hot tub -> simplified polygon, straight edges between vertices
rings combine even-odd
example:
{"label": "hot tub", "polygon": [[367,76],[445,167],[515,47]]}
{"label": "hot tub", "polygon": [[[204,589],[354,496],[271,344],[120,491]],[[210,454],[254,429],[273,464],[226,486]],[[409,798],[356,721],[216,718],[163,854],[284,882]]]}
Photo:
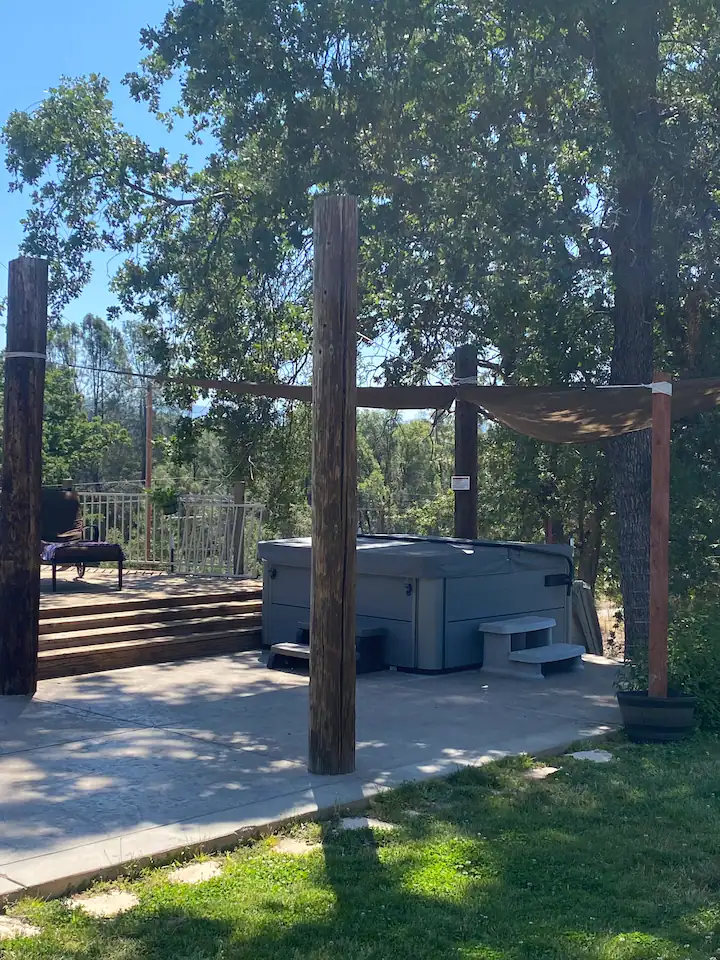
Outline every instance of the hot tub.
{"label": "hot tub", "polygon": [[[385,656],[388,666],[423,672],[439,672],[483,665],[483,644],[480,624],[529,614],[556,619],[552,642],[568,642],[571,621],[570,592],[573,575],[572,550],[569,546],[394,536],[359,536],[357,542],[357,629],[381,627],[386,631]],[[294,640],[310,618],[310,538],[262,541],[257,552],[263,563],[263,646]]]}

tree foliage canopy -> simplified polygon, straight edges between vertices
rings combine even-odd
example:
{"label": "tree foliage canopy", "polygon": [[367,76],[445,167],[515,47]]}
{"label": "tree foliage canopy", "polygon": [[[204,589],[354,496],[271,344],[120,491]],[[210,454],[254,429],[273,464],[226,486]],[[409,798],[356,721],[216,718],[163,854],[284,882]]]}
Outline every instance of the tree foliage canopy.
{"label": "tree foliage canopy", "polygon": [[[137,316],[154,362],[165,369],[208,376],[302,378],[309,374],[311,205],[318,190],[348,190],[361,199],[362,335],[388,348],[376,376],[394,382],[421,382],[432,372],[446,375],[455,344],[477,344],[483,376],[500,382],[569,384],[647,381],[655,364],[685,377],[718,373],[718,345],[720,26],[717,0],[490,0],[303,0],[188,0],[174,5],[160,25],[141,31],[147,57],[126,80],[130,92],[171,125],[182,114],[192,122],[192,139],[209,141],[212,150],[200,169],[140,142],[114,121],[107,83],[100,77],[63,81],[33,113],[12,113],[3,132],[15,188],[31,190],[25,250],[52,259],[55,305],[61,311],[87,280],[92,252],[110,249],[126,254],[114,280],[119,307]],[[531,535],[534,511],[560,514],[596,570],[603,532],[618,544],[630,637],[642,639],[647,589],[647,510],[650,447],[640,434],[599,450],[553,451],[492,429],[488,435],[488,462],[497,474],[482,493],[488,527],[501,533],[501,514],[516,517],[518,534]],[[673,515],[693,547],[676,555],[680,579],[711,562],[718,480],[702,465],[712,460],[719,418],[709,414],[697,429],[678,428]],[[217,396],[211,416],[226,444],[255,465],[275,462],[279,451],[296,443],[302,417],[275,406]],[[182,78],[181,102],[160,115],[162,86],[171,76]],[[389,466],[378,460],[363,482],[387,491]],[[290,488],[298,491],[303,472],[299,459]],[[180,391],[172,398],[186,405],[192,396]],[[702,482],[690,481],[694,463]]]}

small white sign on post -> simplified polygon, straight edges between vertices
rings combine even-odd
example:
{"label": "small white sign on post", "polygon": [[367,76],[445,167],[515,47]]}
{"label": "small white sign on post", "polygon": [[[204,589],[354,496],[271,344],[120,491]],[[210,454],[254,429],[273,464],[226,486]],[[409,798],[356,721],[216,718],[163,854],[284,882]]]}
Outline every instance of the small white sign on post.
{"label": "small white sign on post", "polygon": [[470,476],[453,476],[451,479],[451,490],[455,492],[464,491],[470,491]]}

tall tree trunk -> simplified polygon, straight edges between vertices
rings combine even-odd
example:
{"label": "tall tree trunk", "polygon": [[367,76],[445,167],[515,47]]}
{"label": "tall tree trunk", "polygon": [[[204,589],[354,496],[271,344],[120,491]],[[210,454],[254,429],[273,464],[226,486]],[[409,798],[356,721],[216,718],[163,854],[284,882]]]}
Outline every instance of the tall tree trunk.
{"label": "tall tree trunk", "polygon": [[[613,221],[607,234],[611,251],[614,292],[614,341],[611,376],[612,383],[649,383],[653,376],[653,329],[656,311],[653,263],[653,193],[659,157],[657,88],[660,69],[659,47],[660,23],[667,10],[667,0],[621,0],[613,5],[599,4],[597,18],[590,30],[594,71],[616,147],[615,171],[616,195],[609,212]],[[617,513],[621,584],[625,616],[626,656],[648,646],[649,560],[650,437],[648,430],[618,438],[607,445]]]}
{"label": "tall tree trunk", "polygon": [[[653,378],[653,327],[655,307],[652,261],[652,180],[642,172],[624,181],[618,195],[618,222],[613,234],[612,268],[615,291],[615,328],[611,378],[614,383],[649,383]],[[649,583],[649,525],[651,458],[650,432],[646,430],[618,437],[609,443],[608,450],[616,509],[621,586],[624,610],[626,657],[646,648],[648,637]]]}
{"label": "tall tree trunk", "polygon": [[578,556],[577,571],[578,578],[582,580],[589,585],[594,593],[598,574],[602,543],[602,531],[603,509],[602,504],[597,504],[593,510],[583,519],[582,541]]}
{"label": "tall tree trunk", "polygon": [[555,514],[547,514],[544,519],[545,535],[545,542],[551,544],[564,544],[568,542],[562,517]]}

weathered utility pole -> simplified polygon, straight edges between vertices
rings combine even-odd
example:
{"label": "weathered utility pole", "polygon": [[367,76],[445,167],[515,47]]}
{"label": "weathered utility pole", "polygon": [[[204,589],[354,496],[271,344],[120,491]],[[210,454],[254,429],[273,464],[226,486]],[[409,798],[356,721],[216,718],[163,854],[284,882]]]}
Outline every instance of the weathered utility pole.
{"label": "weathered utility pole", "polygon": [[356,679],[355,608],[356,531],[357,521],[356,383],[356,349],[358,213],[356,198],[348,196],[324,196],[314,199],[314,268],[312,422],[313,440],[312,463],[312,569],[310,647],[309,732],[309,771],[318,774],[345,774],[355,769],[355,685]]}
{"label": "weathered utility pole", "polygon": [[4,452],[0,498],[0,695],[33,695],[37,686],[38,635],[40,588],[40,528],[42,481],[42,440],[47,326],[48,264],[42,259],[22,257],[9,262],[8,286],[7,342],[4,371]]}

